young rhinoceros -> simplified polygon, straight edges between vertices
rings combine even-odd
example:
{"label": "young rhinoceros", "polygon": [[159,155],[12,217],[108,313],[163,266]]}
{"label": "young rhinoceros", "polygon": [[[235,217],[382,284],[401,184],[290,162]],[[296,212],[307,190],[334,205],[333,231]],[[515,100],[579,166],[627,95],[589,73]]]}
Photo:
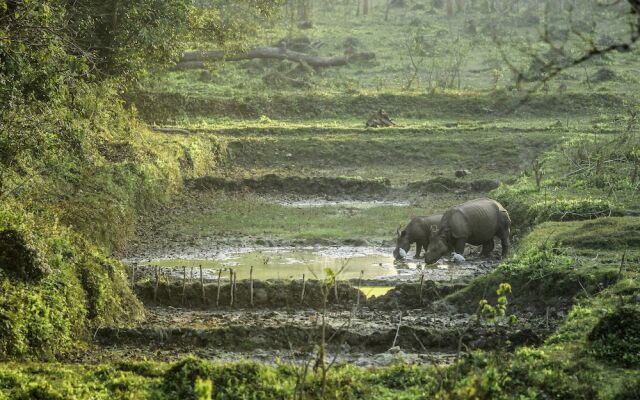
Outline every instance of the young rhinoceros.
{"label": "young rhinoceros", "polygon": [[459,254],[463,254],[466,243],[483,246],[482,251],[482,256],[489,256],[494,247],[494,237],[498,236],[501,240],[503,257],[508,253],[510,245],[510,229],[511,221],[508,213],[500,203],[490,199],[483,198],[469,201],[460,205],[453,207],[446,211],[442,218],[439,228],[431,230],[430,238],[425,257],[426,263],[434,263],[444,255],[454,251]]}
{"label": "young rhinoceros", "polygon": [[432,227],[437,228],[443,215],[433,215],[431,216],[414,217],[407,226],[401,231],[398,230],[397,244],[393,254],[395,259],[399,259],[403,258],[401,248],[405,254],[409,251],[411,244],[416,243],[416,253],[415,257],[419,258],[422,248],[426,249],[429,244],[429,238]]}

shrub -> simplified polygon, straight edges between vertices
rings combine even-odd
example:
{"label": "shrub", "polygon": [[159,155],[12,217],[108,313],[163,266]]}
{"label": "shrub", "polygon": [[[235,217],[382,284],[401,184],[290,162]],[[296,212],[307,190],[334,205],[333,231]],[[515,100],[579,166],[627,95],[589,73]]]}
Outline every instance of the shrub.
{"label": "shrub", "polygon": [[604,360],[630,368],[640,366],[640,310],[628,306],[626,307],[621,307],[601,318],[597,324],[589,334],[588,339],[590,343],[590,351],[597,357]]}

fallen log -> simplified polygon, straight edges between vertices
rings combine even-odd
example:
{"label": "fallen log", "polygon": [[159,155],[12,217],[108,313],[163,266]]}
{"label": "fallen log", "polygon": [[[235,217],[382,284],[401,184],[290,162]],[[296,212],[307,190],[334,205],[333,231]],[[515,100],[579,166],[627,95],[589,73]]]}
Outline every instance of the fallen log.
{"label": "fallen log", "polygon": [[287,60],[297,62],[303,62],[315,68],[329,67],[346,65],[349,61],[349,57],[345,56],[327,57],[322,57],[276,47],[265,47],[261,48],[255,48],[245,53],[231,54],[226,54],[220,50],[197,51],[187,52],[184,54],[180,62],[176,65],[175,69],[195,69],[206,68],[206,64],[209,62],[225,60],[230,61],[235,61],[259,58],[260,59],[266,59]]}

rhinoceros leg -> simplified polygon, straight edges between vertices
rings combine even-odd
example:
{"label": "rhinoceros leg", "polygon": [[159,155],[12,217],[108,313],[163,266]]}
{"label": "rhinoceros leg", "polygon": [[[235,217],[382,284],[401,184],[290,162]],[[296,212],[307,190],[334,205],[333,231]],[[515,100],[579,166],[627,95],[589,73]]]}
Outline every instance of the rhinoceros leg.
{"label": "rhinoceros leg", "polygon": [[455,239],[454,249],[457,254],[463,255],[464,253],[465,246],[466,242],[466,238],[457,238],[459,239]]}
{"label": "rhinoceros leg", "polygon": [[415,258],[419,258],[422,250],[422,243],[418,242],[416,242],[416,253],[414,257]]}
{"label": "rhinoceros leg", "polygon": [[490,256],[492,251],[493,251],[495,245],[493,237],[492,239],[485,243],[483,243],[482,248],[481,256],[486,257]]}

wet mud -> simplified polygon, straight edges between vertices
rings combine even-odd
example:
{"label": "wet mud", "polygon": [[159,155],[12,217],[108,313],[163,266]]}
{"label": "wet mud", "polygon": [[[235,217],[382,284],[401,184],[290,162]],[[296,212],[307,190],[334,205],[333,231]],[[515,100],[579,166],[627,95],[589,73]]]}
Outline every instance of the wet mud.
{"label": "wet mud", "polygon": [[429,310],[380,311],[364,307],[358,309],[322,312],[317,310],[261,311],[250,310],[218,311],[191,310],[169,307],[153,307],[148,310],[148,321],[136,328],[102,328],[95,331],[93,347],[87,352],[75,355],[76,361],[95,362],[126,360],[140,360],[151,357],[167,361],[176,360],[188,354],[194,354],[207,359],[221,361],[248,359],[274,364],[279,361],[304,362],[314,357],[324,329],[327,340],[327,357],[341,363],[353,363],[363,366],[380,366],[398,362],[428,364],[449,362],[465,352],[474,349],[513,348],[519,345],[538,345],[555,325],[534,318],[522,319],[517,325],[481,323],[470,319],[468,315]]}
{"label": "wet mud", "polygon": [[[147,321],[136,328],[104,328],[97,330],[94,336],[94,347],[80,357],[84,362],[126,359],[141,359],[146,356],[159,357],[164,360],[175,360],[187,354],[194,354],[212,360],[252,359],[274,364],[278,359],[299,362],[314,357],[324,328],[329,358],[336,357],[338,362],[347,362],[365,366],[387,365],[398,361],[412,363],[440,363],[450,361],[458,355],[472,349],[513,348],[519,345],[539,345],[555,324],[532,318],[525,318],[515,325],[474,322],[467,314],[445,313],[441,311],[415,309],[388,311],[374,310],[365,306],[348,310],[331,311],[305,310],[271,311],[267,310],[246,310],[224,311],[194,310],[169,307],[149,307]],[[92,359],[100,352],[99,360]]]}
{"label": "wet mud", "polygon": [[[510,325],[505,318],[496,322],[483,321],[474,314],[463,313],[447,302],[446,297],[464,288],[475,278],[493,270],[499,263],[499,245],[490,259],[479,258],[479,248],[469,246],[465,252],[466,261],[458,264],[446,258],[433,265],[426,266],[423,259],[407,258],[398,262],[392,258],[393,243],[370,243],[365,240],[335,241],[312,239],[296,241],[273,238],[207,238],[206,242],[193,238],[166,237],[157,233],[166,231],[167,219],[159,218],[146,223],[147,230],[138,242],[123,255],[134,290],[147,308],[147,319],[137,327],[108,326],[97,329],[89,351],[68,356],[72,361],[95,362],[150,359],[171,361],[192,354],[214,361],[252,360],[272,364],[279,362],[305,363],[316,357],[324,330],[328,359],[360,366],[380,366],[397,362],[426,364],[447,363],[473,349],[511,349],[523,345],[538,345],[555,329],[563,314],[544,315],[518,310],[518,322]],[[354,200],[282,195],[271,200],[294,207],[339,206],[350,200],[353,207],[404,206],[406,201],[384,197]],[[212,180],[200,189],[209,190]]]}

